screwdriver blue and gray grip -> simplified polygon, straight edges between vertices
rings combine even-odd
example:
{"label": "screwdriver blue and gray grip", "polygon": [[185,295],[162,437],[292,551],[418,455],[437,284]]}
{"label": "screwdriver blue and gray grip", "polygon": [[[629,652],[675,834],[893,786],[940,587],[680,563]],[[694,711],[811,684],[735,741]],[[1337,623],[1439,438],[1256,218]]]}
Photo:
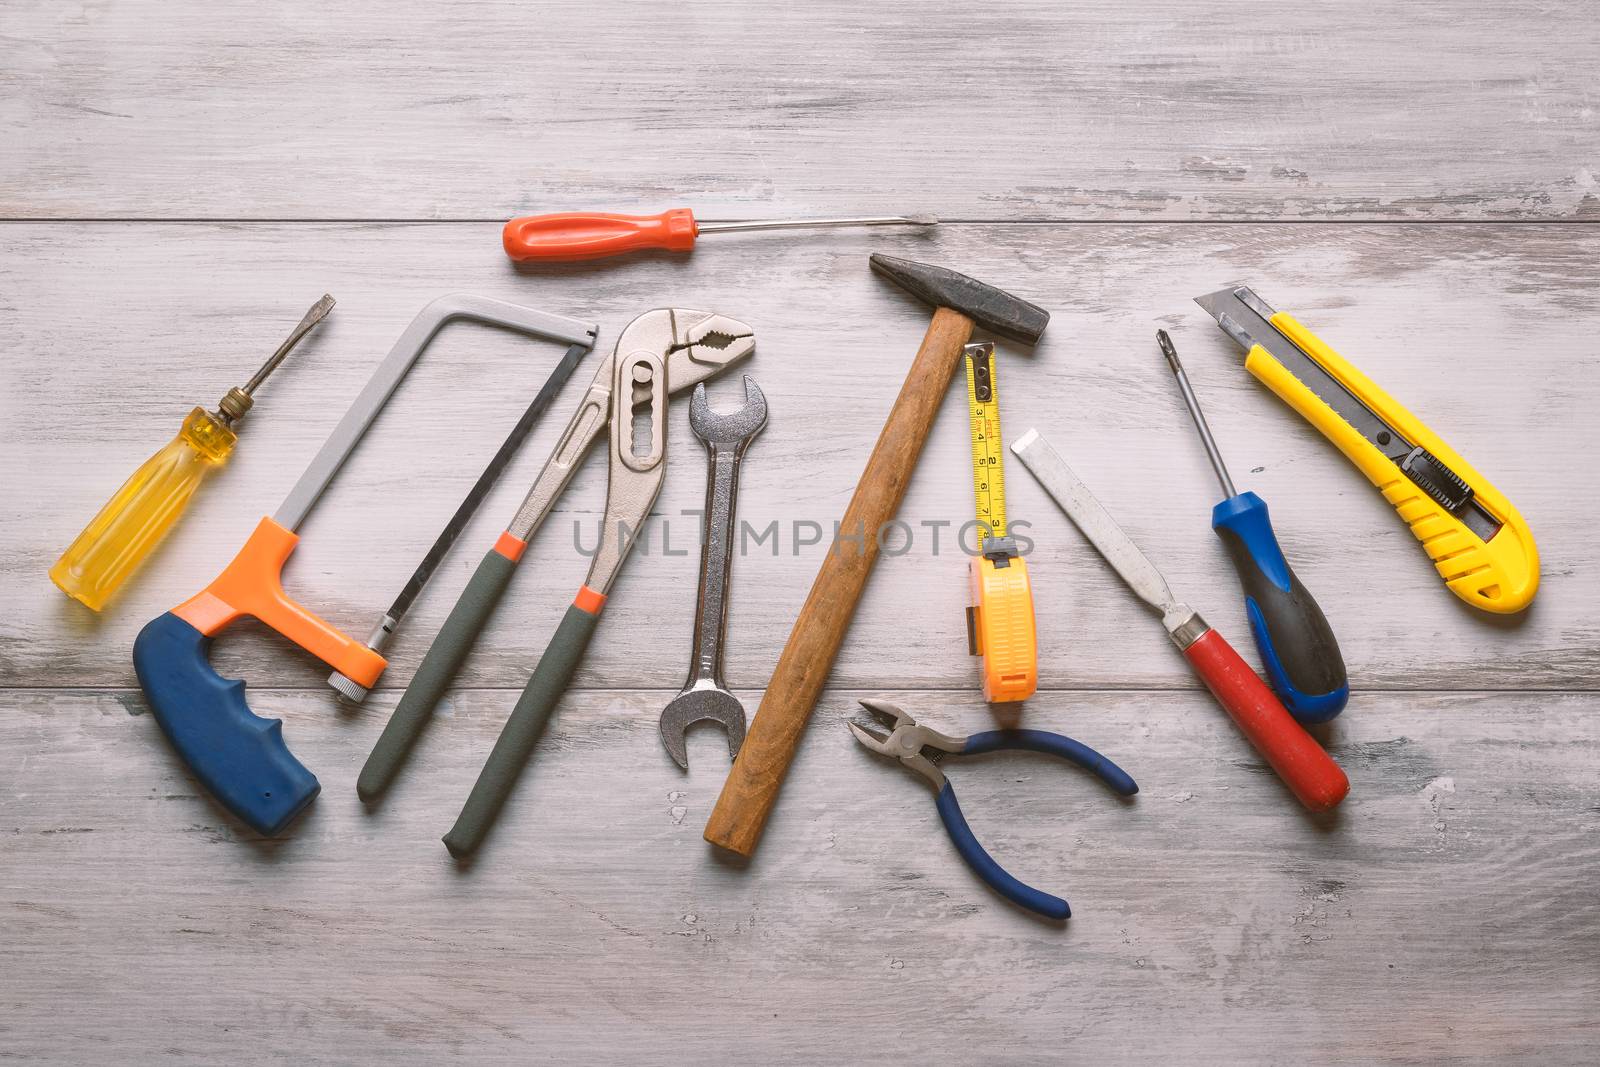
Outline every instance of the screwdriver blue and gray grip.
{"label": "screwdriver blue and gray grip", "polygon": [[282,831],[319,793],[317,778],[290,753],[282,738],[282,720],[258,718],[246,705],[244,681],[224,679],[211,667],[207,656],[212,640],[170,611],[144,626],[134,643],[133,660],[140,686],[158,724],[195,777],[227,810],[261,835],[272,836]]}
{"label": "screwdriver blue and gray grip", "polygon": [[567,689],[598,623],[599,612],[591,613],[575,604],[570,606],[505,725],[456,822],[443,839],[448,850],[459,859],[467,859],[479,848],[514,788],[527,761],[546,728],[549,717]]}
{"label": "screwdriver blue and gray grip", "polygon": [[492,548],[484,557],[433,642],[363,766],[357,781],[357,793],[362,801],[371,805],[383,796],[399,772],[504,593],[518,563]]}
{"label": "screwdriver blue and gray grip", "polygon": [[[1009,874],[982,848],[963,816],[950,782],[946,780],[938,792],[936,805],[947,832],[961,857],[985,883],[1014,904],[1050,919],[1061,920],[1070,917],[1070,907],[1065,900],[1026,885]],[[971,755],[1003,750],[1023,750],[1058,756],[1091,771],[1120,795],[1130,796],[1139,792],[1136,782],[1117,765],[1091,748],[1063,735],[1034,730],[1002,730],[976,734],[968,737],[960,755]]]}
{"label": "screwdriver blue and gray grip", "polygon": [[1323,723],[1337,716],[1347,704],[1349,692],[1346,668],[1335,637],[1320,607],[1289,567],[1273,531],[1266,502],[1250,491],[1219,502],[1212,511],[1212,525],[1231,557],[1243,588],[1250,627],[1270,682],[1291,715],[1302,724]]}

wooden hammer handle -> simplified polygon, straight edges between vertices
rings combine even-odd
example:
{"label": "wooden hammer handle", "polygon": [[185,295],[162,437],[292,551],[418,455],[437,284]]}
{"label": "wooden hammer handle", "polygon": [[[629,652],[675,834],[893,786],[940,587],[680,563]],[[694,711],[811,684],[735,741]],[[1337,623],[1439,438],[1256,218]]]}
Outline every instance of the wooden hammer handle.
{"label": "wooden hammer handle", "polygon": [[878,553],[880,528],[895,518],[925,442],[975,325],[971,318],[943,306],[937,309],[896,401],[889,414],[840,525],[839,536],[822,565],[793,628],[703,835],[708,842],[746,857],[753,854],[816,701],[828,677]]}

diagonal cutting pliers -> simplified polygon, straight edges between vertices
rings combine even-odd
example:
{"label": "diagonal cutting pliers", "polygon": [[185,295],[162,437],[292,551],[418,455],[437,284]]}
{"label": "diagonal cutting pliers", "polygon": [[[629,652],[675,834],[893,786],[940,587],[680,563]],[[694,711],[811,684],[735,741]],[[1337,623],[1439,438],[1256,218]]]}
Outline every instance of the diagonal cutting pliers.
{"label": "diagonal cutting pliers", "polygon": [[1116,764],[1084,744],[1063,735],[1039,730],[994,730],[958,739],[920,725],[898,706],[879,699],[863,699],[859,703],[892,731],[886,735],[851,721],[846,724],[859,742],[873,752],[899,760],[904,766],[928,780],[936,788],[936,808],[958,853],[981,879],[1011,902],[1051,919],[1066,919],[1072,914],[1067,901],[1026,885],[1006,872],[980,845],[963,816],[953,790],[939,765],[946,755],[971,755],[1004,750],[1034,751],[1063,758],[1092,772],[1121,796],[1131,796],[1139,791],[1136,782]]}

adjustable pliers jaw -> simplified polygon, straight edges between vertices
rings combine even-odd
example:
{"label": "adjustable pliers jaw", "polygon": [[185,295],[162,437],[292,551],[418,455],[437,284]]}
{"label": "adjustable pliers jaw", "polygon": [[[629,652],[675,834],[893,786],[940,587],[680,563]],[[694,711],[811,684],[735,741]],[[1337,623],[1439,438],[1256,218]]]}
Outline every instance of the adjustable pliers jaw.
{"label": "adjustable pliers jaw", "polygon": [[705,380],[727,366],[739,362],[753,353],[755,345],[753,330],[747,324],[720,314],[686,309],[670,309],[670,339],[662,349],[667,365],[668,377],[674,392]]}
{"label": "adjustable pliers jaw", "polygon": [[946,779],[938,764],[946,753],[958,754],[965,750],[967,739],[951,737],[927,727],[917,725],[913,717],[896,705],[882,700],[869,698],[858,701],[866,710],[892,731],[887,735],[853,722],[846,723],[858,741],[874,752],[900,761],[904,766],[925,778],[937,789],[945,785]]}
{"label": "adjustable pliers jaw", "polygon": [[689,390],[753,354],[755,341],[753,329],[747,324],[718,313],[686,308],[658,308],[639,315],[626,327],[618,339],[614,359],[620,361],[635,353],[652,353],[665,365],[670,393],[677,393]]}

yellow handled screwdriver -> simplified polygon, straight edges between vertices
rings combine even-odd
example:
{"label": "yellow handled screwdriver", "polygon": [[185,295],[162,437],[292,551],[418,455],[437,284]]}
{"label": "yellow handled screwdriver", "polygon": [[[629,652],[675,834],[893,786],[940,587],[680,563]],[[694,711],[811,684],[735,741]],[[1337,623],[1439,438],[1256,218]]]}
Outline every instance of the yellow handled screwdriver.
{"label": "yellow handled screwdriver", "polygon": [[326,294],[312,306],[291,333],[244,387],[231,388],[213,413],[196,406],[185,419],[176,437],[139,467],[92,520],[50,570],[48,575],[65,593],[98,612],[155,547],[182,514],[205,474],[226,461],[238,439],[233,425],[253,407],[253,393],[307,333],[331,311],[336,301]]}

